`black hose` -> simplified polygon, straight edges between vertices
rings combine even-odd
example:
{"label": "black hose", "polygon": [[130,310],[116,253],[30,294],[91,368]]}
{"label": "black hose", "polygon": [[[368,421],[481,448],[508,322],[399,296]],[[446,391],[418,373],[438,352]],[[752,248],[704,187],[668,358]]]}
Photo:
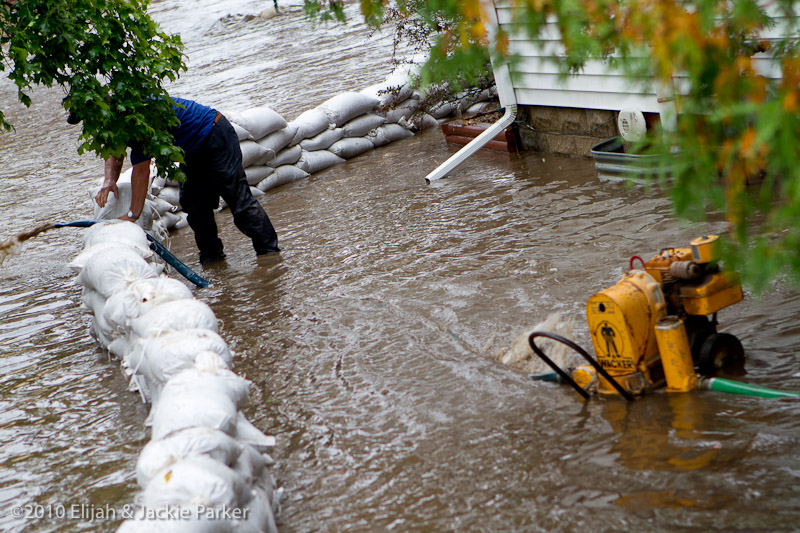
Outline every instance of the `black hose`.
{"label": "black hose", "polygon": [[634,397],[622,388],[616,380],[612,377],[596,362],[594,358],[578,345],[572,341],[554,333],[549,332],[535,331],[529,335],[529,342],[534,352],[563,379],[582,395],[585,399],[589,399],[590,395],[581,387],[565,372],[546,356],[535,343],[533,338],[540,337],[546,337],[566,345],[578,353],[603,377],[628,401],[635,401]]}

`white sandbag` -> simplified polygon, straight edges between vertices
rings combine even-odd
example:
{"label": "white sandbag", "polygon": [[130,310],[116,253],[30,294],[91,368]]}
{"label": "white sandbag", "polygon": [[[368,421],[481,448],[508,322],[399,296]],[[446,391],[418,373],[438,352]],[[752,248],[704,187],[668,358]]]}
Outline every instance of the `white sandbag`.
{"label": "white sandbag", "polygon": [[229,120],[237,135],[238,141],[249,140],[253,140],[253,138],[249,131],[238,124]]}
{"label": "white sandbag", "polygon": [[386,123],[397,123],[402,119],[407,119],[415,113],[419,106],[419,100],[414,98],[410,98],[385,112]]}
{"label": "white sandbag", "polygon": [[189,457],[176,463],[153,478],[141,495],[141,503],[144,508],[155,508],[167,505],[200,505],[209,507],[233,509],[238,507],[248,499],[249,491],[241,477],[229,467],[224,464],[204,455],[198,455]]}
{"label": "white sandbag", "polygon": [[81,294],[82,305],[89,309],[94,314],[101,314],[105,306],[106,299],[104,296],[93,289],[87,287],[83,287]]}
{"label": "white sandbag", "polygon": [[241,452],[234,462],[228,464],[231,468],[242,476],[246,480],[248,485],[252,486],[262,481],[262,475],[267,465],[267,460],[261,453],[252,446],[235,441],[241,446]]}
{"label": "white sandbag", "polygon": [[439,119],[447,117],[453,114],[453,113],[457,108],[457,104],[452,102],[446,101],[445,102],[441,102],[430,109],[430,113],[434,118]]}
{"label": "white sandbag", "polygon": [[182,360],[194,363],[197,355],[202,352],[213,352],[221,357],[226,367],[231,368],[233,356],[227,344],[219,334],[207,329],[184,329],[164,332],[156,336],[138,339],[132,348],[133,351],[141,350],[147,358],[169,361],[174,360]]}
{"label": "white sandbag", "polygon": [[178,213],[180,219],[175,225],[173,229],[174,230],[178,230],[183,228],[188,227],[188,214],[184,212],[179,212],[181,213]]}
{"label": "white sandbag", "polygon": [[138,337],[145,337],[157,335],[172,330],[199,329],[207,329],[216,333],[218,329],[218,323],[211,308],[204,302],[192,298],[175,300],[160,304],[156,306],[143,315],[131,321],[131,329]]}
{"label": "white sandbag", "polygon": [[309,176],[310,174],[293,165],[285,165],[277,168],[275,173],[271,175],[257,185],[258,189],[265,192],[280,186]]}
{"label": "white sandbag", "polygon": [[153,178],[150,188],[150,193],[155,196],[158,196],[159,192],[166,186],[166,179],[161,176],[157,176]]}
{"label": "white sandbag", "polygon": [[120,220],[109,220],[101,223],[97,223],[85,230],[82,241],[84,249],[103,242],[131,243],[140,247],[149,248],[149,243],[143,229],[132,222]]}
{"label": "white sandbag", "polygon": [[419,74],[420,65],[416,64],[406,64],[398,66],[383,82],[365,88],[360,91],[361,93],[378,98],[380,106],[385,106],[389,104],[404,101],[412,95],[412,85],[414,81]]}
{"label": "white sandbag", "polygon": [[414,135],[411,131],[397,124],[387,124],[377,128],[367,136],[367,139],[371,141],[375,147],[382,146],[401,139],[411,137]]}
{"label": "white sandbag", "polygon": [[257,487],[251,490],[250,501],[243,507],[247,509],[247,515],[246,520],[256,531],[268,533],[276,533],[278,532],[273,513],[269,494],[261,488]]}
{"label": "white sandbag", "polygon": [[264,192],[255,187],[252,187],[251,185],[250,190],[252,195],[256,198],[264,195]]}
{"label": "white sandbag", "polygon": [[283,117],[267,106],[261,106],[238,113],[234,115],[236,123],[250,133],[252,139],[257,140],[261,139],[270,134],[285,127],[287,123]]}
{"label": "white sandbag", "polygon": [[494,111],[498,108],[498,104],[496,102],[486,101],[478,102],[473,104],[466,109],[465,115],[472,116],[489,112]]}
{"label": "white sandbag", "polygon": [[176,207],[176,210],[180,208],[180,191],[179,187],[175,187],[165,186],[158,195],[158,199],[159,198],[163,200]]}
{"label": "white sandbag", "polygon": [[[136,470],[137,481],[140,487],[146,488],[153,477],[178,462],[192,456],[203,455],[228,466],[233,466],[246,447],[222,431],[205,427],[195,427],[181,430],[158,440],[151,440],[142,450],[137,461]],[[252,462],[252,458],[248,457],[248,461]]]}
{"label": "white sandbag", "polygon": [[398,124],[412,131],[420,131],[431,128],[439,128],[439,122],[434,117],[427,113],[421,113],[421,114],[410,117],[410,119],[399,119]]}
{"label": "white sandbag", "polygon": [[153,205],[154,209],[159,216],[162,216],[166,213],[174,213],[178,210],[177,206],[167,201],[163,198],[159,197],[156,197],[151,200]]}
{"label": "white sandbag", "polygon": [[329,149],[329,151],[342,158],[349,159],[374,148],[373,142],[363,137],[349,137],[336,142]]}
{"label": "white sandbag", "polygon": [[146,350],[136,369],[144,384],[145,397],[155,404],[159,402],[161,392],[166,382],[186,369],[196,367],[199,359],[213,357],[216,361],[216,366],[220,369],[227,369],[227,365],[221,356],[213,352],[200,352],[195,355],[184,353],[185,358],[153,358]]}
{"label": "white sandbag", "polygon": [[245,176],[248,184],[252,186],[256,185],[262,181],[267,177],[274,172],[274,167],[263,165],[265,166],[253,166],[245,168]]}
{"label": "white sandbag", "polygon": [[267,436],[256,427],[241,413],[239,412],[235,426],[235,433],[233,434],[239,442],[250,445],[258,451],[262,453],[267,453],[275,446],[276,440],[274,436]]}
{"label": "white sandbag", "polygon": [[378,115],[369,113],[356,118],[344,125],[343,129],[345,137],[362,137],[366,135],[376,128],[386,123],[386,119]]}
{"label": "white sandbag", "polygon": [[105,318],[112,326],[127,330],[130,326],[130,322],[160,305],[174,300],[189,299],[194,298],[191,290],[184,284],[176,279],[166,276],[161,276],[154,278],[136,281],[132,283],[124,290],[119,291],[108,298],[103,313]]}
{"label": "white sandbag", "polygon": [[297,132],[297,124],[292,124],[278,130],[257,141],[256,142],[265,149],[270,150],[276,154],[289,145]]}
{"label": "white sandbag", "polygon": [[161,222],[166,229],[168,231],[172,230],[175,226],[180,220],[180,216],[174,213],[170,212],[165,212],[161,217]]}
{"label": "white sandbag", "polygon": [[240,141],[240,146],[242,154],[242,165],[246,168],[251,166],[264,164],[269,158],[274,157],[275,154],[251,140]]}
{"label": "white sandbag", "polygon": [[202,354],[198,354],[194,367],[182,370],[166,382],[160,392],[159,399],[153,406],[152,421],[152,438],[162,438],[171,432],[190,427],[203,426],[218,429],[232,436],[237,435],[238,423],[238,408],[246,401],[250,383],[229,370],[219,368],[213,372],[198,367]]}
{"label": "white sandbag", "polygon": [[75,257],[67,266],[78,274],[82,270],[88,260],[96,254],[113,254],[118,249],[133,250],[144,259],[149,259],[155,253],[148,247],[143,247],[142,244],[123,241],[119,242],[109,241],[104,241],[93,245],[86,248]]}
{"label": "white sandbag", "polygon": [[77,284],[93,289],[107,298],[116,292],[124,289],[137,280],[157,277],[157,273],[138,253],[131,249],[114,249],[114,253],[99,253],[94,255],[87,260],[85,265],[76,279]]}
{"label": "white sandbag", "polygon": [[477,103],[487,101],[491,97],[491,93],[490,89],[486,89],[479,92],[471,91],[467,91],[457,94],[458,101],[457,104],[457,111],[463,114],[467,112],[470,107]]}
{"label": "white sandbag", "polygon": [[292,165],[296,164],[302,153],[302,147],[298,144],[293,146],[285,148],[279,152],[272,160],[268,161],[268,165],[277,168],[284,165]]}
{"label": "white sandbag", "polygon": [[193,384],[181,385],[172,383],[182,374],[179,374],[165,384],[160,394],[159,400],[152,406],[152,439],[159,439],[164,438],[172,432],[192,427],[206,427],[219,430],[231,435],[235,435],[237,411],[235,403],[223,392],[217,389],[205,390],[201,387]]}
{"label": "white sandbag", "polygon": [[102,349],[107,349],[112,341],[108,325],[103,322],[102,316],[98,315],[93,315],[89,332]]}
{"label": "white sandbag", "polygon": [[319,106],[328,116],[330,121],[339,127],[354,118],[371,111],[378,105],[379,101],[377,97],[362,93],[354,92],[344,92],[329,99]]}
{"label": "white sandbag", "polygon": [[344,131],[340,128],[326,130],[319,134],[309,139],[302,140],[299,145],[302,149],[308,151],[323,150],[327,149],[335,142],[341,139],[344,135]]}
{"label": "white sandbag", "polygon": [[304,139],[310,138],[331,127],[331,124],[326,113],[318,107],[301,113],[298,117],[288,124],[297,127],[297,131],[291,143],[289,144],[297,144]]}
{"label": "white sandbag", "polygon": [[320,150],[311,152],[304,151],[296,164],[297,167],[311,174],[318,172],[331,166],[345,162],[344,159],[327,150]]}
{"label": "white sandbag", "polygon": [[130,340],[126,337],[118,337],[111,342],[107,347],[108,351],[115,356],[120,359],[131,350],[131,344]]}

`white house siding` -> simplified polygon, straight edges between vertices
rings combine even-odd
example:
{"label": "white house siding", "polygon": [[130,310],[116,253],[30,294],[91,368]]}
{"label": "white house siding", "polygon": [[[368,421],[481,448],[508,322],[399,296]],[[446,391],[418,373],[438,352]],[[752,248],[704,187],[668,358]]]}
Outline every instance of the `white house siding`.
{"label": "white house siding", "polygon": [[[660,112],[655,89],[651,80],[641,80],[637,83],[624,77],[621,71],[610,68],[607,62],[601,60],[589,61],[579,74],[566,76],[560,75],[559,62],[563,61],[564,51],[555,22],[548,22],[537,39],[532,39],[523,33],[514,31],[511,26],[512,10],[500,0],[495,5],[499,26],[509,37],[510,52],[517,58],[510,68],[515,96],[519,105],[564,107],[618,111],[622,109],[631,108],[646,112]],[[765,53],[754,55],[754,66],[760,74],[773,78],[780,77],[780,70]],[[775,40],[786,34],[788,20],[776,12],[772,14],[777,24],[762,35],[762,39]],[[677,75],[673,82],[679,92],[682,79]]]}

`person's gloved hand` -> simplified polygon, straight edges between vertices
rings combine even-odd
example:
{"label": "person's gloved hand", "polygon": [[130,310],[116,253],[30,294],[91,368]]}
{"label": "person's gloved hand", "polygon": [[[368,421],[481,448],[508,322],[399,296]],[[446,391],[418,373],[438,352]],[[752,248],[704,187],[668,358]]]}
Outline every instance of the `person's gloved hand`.
{"label": "person's gloved hand", "polygon": [[117,186],[116,182],[105,180],[103,184],[98,192],[95,197],[95,200],[101,208],[105,207],[109,194],[113,192],[114,196],[119,200],[119,195]]}

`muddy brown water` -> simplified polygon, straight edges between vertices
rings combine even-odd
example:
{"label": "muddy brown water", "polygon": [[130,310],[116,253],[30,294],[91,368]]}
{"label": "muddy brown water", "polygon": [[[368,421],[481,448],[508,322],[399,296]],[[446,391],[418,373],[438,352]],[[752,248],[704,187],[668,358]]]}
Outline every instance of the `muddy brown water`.
{"label": "muddy brown water", "polygon": [[[189,230],[173,234],[172,251],[213,282],[212,288],[194,291],[222,319],[221,333],[237,354],[235,370],[254,383],[246,415],[264,431],[277,436],[275,477],[286,491],[279,523],[281,531],[607,531],[795,530],[800,519],[800,403],[788,400],[764,400],[704,392],[675,395],[659,393],[630,404],[604,399],[584,403],[567,388],[536,382],[488,357],[488,346],[503,346],[555,311],[576,318],[578,341],[589,348],[583,305],[591,295],[617,281],[632,254],[646,256],[665,246],[683,246],[696,235],[722,230],[720,222],[688,226],[673,219],[668,203],[657,191],[598,181],[591,160],[481,152],[444,180],[428,185],[422,178],[454,151],[436,130],[372,151],[312,177],[269,192],[262,200],[280,235],[281,254],[257,258],[226,212],[218,215],[228,260],[201,269]],[[79,504],[119,510],[135,496],[134,462],[148,438],[143,422],[148,409],[127,388],[117,363],[100,351],[88,335],[89,320],[66,264],[80,249],[81,229],[50,230],[24,244],[23,255],[6,260],[0,275],[0,529],[8,531],[109,531],[118,523],[112,519],[73,519],[57,516]],[[252,19],[264,3],[204,3],[189,19],[181,15],[194,2],[161,1],[151,7],[167,30],[183,32],[192,66],[172,91],[227,109],[268,103],[289,119],[339,92],[375,83],[388,73],[388,35],[368,41],[358,25],[310,31],[296,10],[272,20]],[[77,156],[77,132],[65,124],[58,90],[36,89],[31,110],[17,105],[12,87],[4,80],[0,100],[18,130],[0,135],[0,205],[4,238],[49,220],[72,220],[91,216],[88,190],[99,179],[103,164],[92,156]],[[720,313],[721,329],[738,335],[748,352],[746,382],[800,391],[800,295],[779,282],[760,299],[752,297]]]}

